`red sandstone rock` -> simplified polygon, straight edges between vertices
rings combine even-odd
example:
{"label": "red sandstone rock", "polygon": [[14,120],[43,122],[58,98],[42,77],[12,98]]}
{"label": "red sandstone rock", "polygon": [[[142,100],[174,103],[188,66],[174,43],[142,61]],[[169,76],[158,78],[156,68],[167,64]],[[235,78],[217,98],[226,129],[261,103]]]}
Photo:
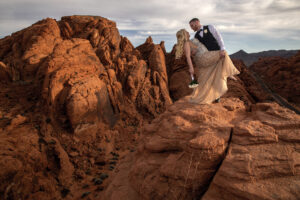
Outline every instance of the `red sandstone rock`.
{"label": "red sandstone rock", "polygon": [[55,45],[62,41],[60,34],[60,30],[55,20],[48,18],[44,20],[42,20],[23,30],[15,33],[0,40],[0,61],[4,63],[8,68],[8,72],[12,80],[24,80],[29,81],[34,79],[35,74],[39,67],[47,56],[52,53],[53,49]]}
{"label": "red sandstone rock", "polygon": [[0,62],[0,81],[5,82],[10,82],[11,80],[11,78],[10,78],[12,73],[10,69],[11,68],[9,68],[2,62]]}
{"label": "red sandstone rock", "polygon": [[[83,195],[90,199],[170,199],[179,198],[190,199],[204,195],[204,198],[215,198],[214,191],[220,191],[217,178],[225,185],[229,185],[228,180],[239,178],[243,180],[223,191],[226,198],[235,197],[241,194],[252,199],[254,188],[259,191],[255,197],[259,198],[270,197],[265,192],[284,198],[292,199],[299,194],[293,189],[299,187],[298,176],[299,117],[289,111],[274,104],[262,104],[250,105],[261,99],[258,87],[245,68],[236,82],[229,81],[229,91],[219,104],[204,105],[190,104],[183,99],[173,105],[169,93],[169,89],[173,99],[178,99],[188,94],[187,84],[189,80],[185,60],[174,61],[174,52],[167,54],[163,43],[155,45],[150,37],[139,47],[135,48],[126,37],[121,37],[115,23],[102,17],[82,16],[63,17],[59,23],[52,19],[46,19],[0,40],[0,182],[0,199],[80,199]],[[249,163],[243,156],[251,157],[256,171],[248,174],[236,167],[247,168]],[[247,146],[250,150],[240,158],[239,146]],[[261,183],[268,185],[268,191],[258,189]],[[280,184],[285,185],[284,189],[291,193],[279,192]],[[121,164],[112,172],[119,158]],[[271,183],[271,179],[276,179],[278,185]],[[138,147],[137,152],[128,154]],[[108,174],[110,178],[101,180]],[[282,149],[288,149],[285,155]],[[273,170],[267,170],[270,165]],[[231,97],[238,97],[241,101]]]}
{"label": "red sandstone rock", "polygon": [[242,61],[238,60],[233,60],[233,62],[235,66],[240,72],[240,74],[236,76],[238,80],[237,81],[231,80],[233,79],[228,79],[228,86],[229,90],[228,91],[224,96],[225,97],[236,97],[240,99],[246,103],[248,105],[257,102],[264,102],[270,100],[272,100],[272,98],[262,87],[255,79],[251,71],[249,71],[245,64]]}
{"label": "red sandstone rock", "polygon": [[[152,41],[151,37],[149,37],[144,44],[136,48],[136,49],[140,51],[143,58],[145,59],[149,66],[148,72],[147,73],[148,75],[146,80],[144,86],[149,87],[146,85],[153,85],[151,89],[143,88],[141,94],[138,98],[139,100],[138,105],[140,109],[145,110],[145,109],[152,114],[157,113],[161,113],[161,108],[171,105],[172,101],[169,95],[168,82],[168,78],[167,74],[165,57],[164,50],[160,45],[155,45]],[[160,102],[164,102],[164,105],[160,105],[159,106]],[[150,98],[154,95],[154,99]]]}
{"label": "red sandstone rock", "polygon": [[[167,54],[167,62],[169,73],[169,87],[170,95],[172,99],[177,100],[187,95],[191,94],[193,90],[189,88],[188,87],[188,83],[189,84],[191,80],[189,71],[188,70],[188,65],[186,60],[183,56],[181,59],[175,59],[175,48],[172,49],[171,53]],[[197,68],[195,68],[195,72],[197,72]]]}
{"label": "red sandstone rock", "polygon": [[[48,59],[43,70],[45,78],[42,90],[43,96],[47,102],[50,112],[52,120],[58,119],[63,124],[67,126],[70,124],[74,131],[77,127],[83,124],[94,124],[100,121],[106,122],[109,124],[113,124],[114,112],[110,102],[105,81],[100,80],[99,75],[104,74],[105,70],[92,48],[88,40],[76,39],[71,40],[65,40],[56,46],[52,54]],[[42,76],[42,72],[38,75]]]}
{"label": "red sandstone rock", "polygon": [[[0,40],[0,79],[6,83],[1,83],[1,97],[0,113],[2,117],[0,123],[3,150],[0,155],[1,159],[1,169],[8,168],[0,174],[0,179],[3,183],[0,188],[0,198],[20,199],[79,199],[86,191],[85,184],[92,184],[90,190],[99,192],[96,185],[91,180],[98,177],[100,173],[110,173],[109,168],[114,166],[110,152],[125,153],[134,148],[135,141],[143,124],[147,123],[173,103],[169,96],[164,49],[159,45],[153,44],[151,51],[142,58],[139,50],[135,49],[127,38],[120,36],[115,23],[102,17],[80,16],[63,17],[59,23],[52,19],[45,19],[27,28]],[[25,133],[18,131],[13,134],[19,142],[13,142],[14,150],[7,156],[5,148],[9,148],[12,131],[24,126]],[[38,151],[35,157],[25,156],[32,151]],[[35,139],[30,141],[23,139],[23,135]],[[103,188],[107,185],[109,181],[104,181]],[[21,150],[25,145],[26,149]]]}
{"label": "red sandstone rock", "polygon": [[226,157],[205,194],[202,199],[206,200],[211,199],[292,199],[298,199],[300,195],[299,186],[299,180],[300,174],[299,161],[300,155],[298,150],[300,146],[299,134],[300,132],[300,117],[292,112],[273,103],[261,103],[253,106],[251,115],[235,125],[233,130],[233,134],[229,151]]}
{"label": "red sandstone rock", "polygon": [[250,69],[257,73],[273,91],[277,93],[283,97],[290,102],[294,104],[299,107],[300,105],[300,86],[299,88],[300,82],[300,52],[297,54],[289,58],[272,57],[268,58],[264,58],[254,63],[250,67]]}
{"label": "red sandstone rock", "polygon": [[105,199],[203,199],[297,199],[299,195],[299,159],[298,150],[300,146],[299,134],[300,130],[300,117],[290,110],[281,107],[274,103],[260,103],[252,106],[252,112],[246,111],[244,103],[236,98],[223,98],[221,103],[205,105],[190,104],[183,99],[175,103],[164,113],[157,118],[149,125],[144,127],[144,132],[139,142],[138,151],[127,156],[116,169],[120,170],[106,191]]}

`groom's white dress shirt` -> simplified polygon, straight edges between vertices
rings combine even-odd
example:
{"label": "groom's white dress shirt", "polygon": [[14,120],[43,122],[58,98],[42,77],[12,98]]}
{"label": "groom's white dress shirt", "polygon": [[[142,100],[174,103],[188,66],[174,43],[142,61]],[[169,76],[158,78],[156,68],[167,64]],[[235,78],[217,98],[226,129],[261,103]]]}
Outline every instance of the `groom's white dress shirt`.
{"label": "groom's white dress shirt", "polygon": [[[223,40],[220,34],[213,25],[208,25],[208,28],[209,30],[217,41],[217,42],[219,45],[221,50],[225,50],[225,48]],[[201,26],[199,34],[202,38],[203,36],[203,26]]]}

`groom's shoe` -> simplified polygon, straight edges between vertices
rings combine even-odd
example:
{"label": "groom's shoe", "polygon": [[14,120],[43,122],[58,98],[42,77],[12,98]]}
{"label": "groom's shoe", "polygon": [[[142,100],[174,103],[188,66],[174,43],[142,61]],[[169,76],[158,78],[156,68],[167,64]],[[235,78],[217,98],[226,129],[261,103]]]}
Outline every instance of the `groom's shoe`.
{"label": "groom's shoe", "polygon": [[220,98],[218,98],[212,103],[219,103],[220,102]]}

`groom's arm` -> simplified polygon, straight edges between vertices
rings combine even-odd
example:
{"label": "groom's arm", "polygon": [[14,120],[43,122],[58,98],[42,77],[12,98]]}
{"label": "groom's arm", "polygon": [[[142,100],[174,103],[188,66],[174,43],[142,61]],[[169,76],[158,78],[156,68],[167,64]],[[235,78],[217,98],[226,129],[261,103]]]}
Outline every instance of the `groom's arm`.
{"label": "groom's arm", "polygon": [[217,41],[219,45],[221,50],[225,50],[225,46],[221,35],[216,29],[213,25],[208,25],[209,30]]}

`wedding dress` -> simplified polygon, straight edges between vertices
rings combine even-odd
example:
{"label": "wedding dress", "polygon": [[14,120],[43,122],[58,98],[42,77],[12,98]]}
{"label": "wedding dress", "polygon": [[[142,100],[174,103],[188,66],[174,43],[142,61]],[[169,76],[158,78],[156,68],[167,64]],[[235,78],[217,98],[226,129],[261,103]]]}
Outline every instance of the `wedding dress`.
{"label": "wedding dress", "polygon": [[188,98],[190,102],[204,104],[208,104],[212,102],[226,93],[228,89],[227,86],[227,78],[234,75],[239,74],[239,71],[236,69],[227,53],[224,58],[220,58],[220,51],[208,51],[206,47],[196,39],[192,39],[191,42],[195,45],[191,45],[191,51],[195,51],[197,53],[192,57],[195,64],[195,68],[199,68],[199,72],[197,75],[199,85],[195,88],[193,92]]}

